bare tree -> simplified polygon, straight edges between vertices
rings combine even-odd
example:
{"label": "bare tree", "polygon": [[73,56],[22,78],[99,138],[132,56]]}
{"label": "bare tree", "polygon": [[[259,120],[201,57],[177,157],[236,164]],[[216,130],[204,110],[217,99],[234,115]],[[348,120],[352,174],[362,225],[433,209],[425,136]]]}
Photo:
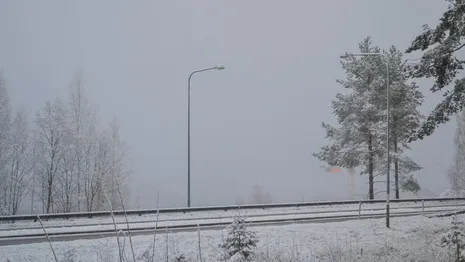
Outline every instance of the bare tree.
{"label": "bare tree", "polygon": [[7,186],[9,182],[7,179],[7,168],[6,170],[7,163],[10,153],[10,132],[11,110],[4,79],[3,77],[3,73],[0,69],[0,181],[6,181],[1,183],[0,184],[0,213],[6,213],[7,199]]}
{"label": "bare tree", "polygon": [[[119,127],[115,119],[110,125],[96,136],[94,143],[89,143],[86,151],[84,162],[89,163],[93,162],[91,171],[85,165],[84,172],[86,174],[83,187],[86,201],[86,209],[89,211],[103,209],[110,205],[114,208],[122,208],[123,204],[128,201],[128,195],[127,178],[130,173],[128,153],[125,143],[120,138],[119,131]],[[119,200],[119,189],[122,193],[121,195],[122,201]],[[108,201],[104,195],[105,191],[108,195]]]}
{"label": "bare tree", "polygon": [[[116,206],[120,205],[122,208],[122,200],[125,203],[129,200],[129,189],[128,185],[127,180],[131,172],[129,164],[130,161],[128,149],[124,141],[122,141],[120,137],[119,126],[115,118],[109,125],[110,138],[111,154],[111,164],[110,175],[105,178],[105,187],[107,191],[111,193],[111,197],[112,205]],[[122,192],[121,201],[118,200],[119,191]]]}
{"label": "bare tree", "polygon": [[[34,206],[34,197],[37,196],[42,202],[43,213],[80,211],[84,208],[88,211],[99,210],[105,208],[104,190],[111,194],[110,204],[114,207],[122,205],[118,200],[118,185],[127,186],[126,178],[130,174],[128,152],[125,144],[120,138],[118,125],[115,121],[105,129],[100,128],[96,112],[91,104],[84,95],[82,79],[82,75],[76,74],[70,89],[69,103],[65,105],[59,99],[52,103],[47,102],[42,110],[36,115],[33,139],[29,139],[28,134],[19,132],[28,128],[18,126],[12,134],[16,135],[4,138],[0,132],[0,178],[7,183],[0,183],[0,207],[9,207],[8,203],[16,203],[15,212],[27,189],[31,189],[31,211]],[[0,118],[10,112],[6,93],[1,83],[0,94]],[[28,147],[18,147],[21,143],[15,142],[16,147],[11,145],[11,141],[29,141],[33,142],[27,142]],[[32,173],[32,186],[28,188],[26,176]],[[121,190],[126,197],[128,187],[122,187]],[[0,122],[0,131],[9,127]],[[9,123],[9,118],[4,117],[5,121]],[[7,170],[9,176],[4,175]],[[25,161],[27,155],[29,161]],[[19,120],[18,123],[25,124]]]}
{"label": "bare tree", "polygon": [[59,176],[57,176],[57,197],[55,200],[59,206],[61,212],[72,212],[75,205],[74,202],[74,198],[77,197],[76,192],[77,186],[79,182],[74,175],[73,171],[75,166],[74,157],[74,151],[70,146],[69,139],[66,139],[65,145],[63,147],[62,157],[62,161],[59,170]]}
{"label": "bare tree", "polygon": [[[85,184],[87,184],[89,177],[93,175],[94,170],[91,168],[93,159],[89,158],[89,153],[95,149],[94,146],[96,141],[97,131],[97,115],[93,107],[84,94],[83,81],[83,75],[77,72],[70,88],[69,109],[69,124],[71,135],[70,146],[72,153],[71,157],[73,161],[73,169],[70,170],[76,179],[77,195],[77,210],[80,211],[82,207],[82,200],[87,198],[85,191]],[[88,160],[91,162],[86,162]]]}
{"label": "bare tree", "polygon": [[267,192],[264,191],[263,187],[259,186],[260,185],[255,184],[253,188],[252,198],[253,198],[254,203],[259,204],[268,204],[272,203],[271,195]]}
{"label": "bare tree", "polygon": [[86,164],[84,182],[84,192],[86,203],[86,208],[88,212],[96,209],[101,209],[102,205],[104,201],[103,186],[105,176],[107,176],[111,168],[110,143],[108,138],[103,131],[99,136],[95,138],[95,143],[91,148],[91,143],[87,148],[85,162]]}
{"label": "bare tree", "polygon": [[8,205],[9,214],[17,214],[20,203],[24,199],[28,192],[27,191],[29,187],[30,178],[30,174],[32,167],[32,154],[29,136],[29,129],[27,121],[27,116],[24,110],[22,109],[17,112],[12,122],[11,143],[11,156],[9,160],[9,167],[7,189],[9,207]]}
{"label": "bare tree", "polygon": [[42,115],[39,111],[36,117],[36,142],[39,150],[38,154],[40,157],[37,161],[39,171],[42,194],[40,194],[46,213],[50,213],[53,208],[55,197],[57,194],[57,190],[56,186],[57,180],[64,156],[64,145],[65,133],[64,129],[65,123],[65,113],[66,109],[60,100],[56,100],[53,104],[49,102],[46,103],[42,111]]}

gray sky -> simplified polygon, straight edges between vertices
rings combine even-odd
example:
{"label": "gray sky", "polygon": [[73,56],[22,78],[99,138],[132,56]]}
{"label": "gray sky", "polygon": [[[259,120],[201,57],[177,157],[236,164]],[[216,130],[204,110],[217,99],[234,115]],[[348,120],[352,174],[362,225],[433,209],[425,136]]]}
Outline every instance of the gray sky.
{"label": "gray sky", "polygon": [[[132,195],[145,207],[153,207],[157,190],[162,205],[185,206],[186,190],[186,98],[187,78],[191,71],[220,64],[226,64],[226,70],[198,74],[192,80],[192,204],[232,204],[239,198],[248,200],[254,183],[262,185],[277,202],[324,199],[348,198],[347,174],[329,174],[320,168],[321,163],[311,156],[325,141],[321,121],[335,122],[329,102],[342,88],[334,80],[344,76],[339,63],[339,55],[347,51],[357,51],[358,43],[366,36],[371,36],[374,44],[387,49],[392,43],[403,51],[425,23],[435,24],[446,7],[446,1],[428,0],[366,0],[336,1],[282,0],[230,1],[207,0],[131,1],[102,0],[58,1],[44,0],[40,1],[0,0],[0,66],[3,70],[14,107],[24,106],[32,117],[45,101],[58,97],[67,99],[69,85],[76,70],[83,70],[87,96],[97,105],[102,120],[109,121],[114,115],[119,120],[123,137],[130,147],[133,163]],[[425,168],[417,176],[423,186],[439,193],[449,185],[444,173],[452,161],[454,122],[440,127],[433,136],[415,144],[411,155]],[[426,113],[438,99],[429,94],[430,81],[421,81],[428,100],[424,107]],[[357,190],[366,193],[365,177],[356,176]]]}

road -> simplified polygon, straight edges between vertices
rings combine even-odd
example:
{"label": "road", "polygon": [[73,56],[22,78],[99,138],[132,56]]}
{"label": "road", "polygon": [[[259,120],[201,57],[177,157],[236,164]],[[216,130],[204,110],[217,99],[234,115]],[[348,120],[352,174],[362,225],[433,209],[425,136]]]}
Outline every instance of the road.
{"label": "road", "polygon": [[[362,219],[370,219],[383,218],[385,215],[383,211],[376,211],[375,213],[365,214],[352,213],[354,214],[340,213],[332,214],[321,216],[306,216],[292,215],[277,217],[271,217],[265,218],[257,217],[253,219],[248,219],[249,226],[256,227],[256,226],[283,225],[297,223],[323,223]],[[224,221],[224,219],[213,219],[209,222],[201,221],[197,221],[198,223],[183,223],[175,225],[168,225],[158,226],[157,231],[173,233],[196,231],[199,229],[202,231],[209,230],[219,230],[230,224],[232,221]],[[48,235],[51,241],[69,241],[87,239],[93,239],[111,237],[115,235],[115,229],[97,229],[93,230],[80,230],[65,232],[52,232]],[[0,246],[27,244],[47,241],[43,233],[36,232],[32,234],[5,235],[0,238]],[[419,215],[448,213],[457,211],[457,207],[443,207],[425,211],[421,210],[413,211],[403,211],[400,209],[391,213],[392,217],[412,216]],[[154,233],[154,225],[148,226],[131,226],[131,235],[145,235]],[[118,231],[123,231],[127,236],[127,229],[121,227]]]}

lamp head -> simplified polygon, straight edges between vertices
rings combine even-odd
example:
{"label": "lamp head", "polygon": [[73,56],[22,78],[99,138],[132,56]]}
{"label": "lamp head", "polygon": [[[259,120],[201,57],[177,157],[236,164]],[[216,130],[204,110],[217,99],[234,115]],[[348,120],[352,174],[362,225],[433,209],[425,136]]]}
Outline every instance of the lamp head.
{"label": "lamp head", "polygon": [[347,59],[353,56],[353,55],[349,53],[346,53],[342,55],[339,57],[342,59]]}

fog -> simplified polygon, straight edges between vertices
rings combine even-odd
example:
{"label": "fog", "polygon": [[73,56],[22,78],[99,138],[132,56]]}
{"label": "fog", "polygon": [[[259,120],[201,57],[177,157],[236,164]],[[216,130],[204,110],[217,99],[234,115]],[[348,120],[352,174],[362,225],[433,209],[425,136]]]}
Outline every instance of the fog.
{"label": "fog", "polygon": [[[160,206],[185,206],[187,185],[187,78],[192,71],[221,64],[226,66],[225,70],[204,72],[193,77],[191,103],[192,205],[234,204],[238,201],[249,201],[255,183],[271,194],[273,202],[348,199],[348,177],[346,172],[328,174],[312,154],[326,143],[320,121],[336,123],[329,101],[343,89],[335,80],[344,76],[339,60],[339,54],[358,50],[358,42],[370,35],[374,44],[387,49],[391,44],[404,51],[425,23],[435,25],[446,6],[446,1],[422,0],[280,1],[276,0],[236,1],[179,0],[161,1],[89,1],[23,1],[0,1],[0,62],[14,109],[24,106],[31,120],[44,103],[57,97],[66,99],[75,72],[83,72],[85,93],[97,107],[102,121],[107,122],[116,117],[120,124],[122,136],[129,147],[132,161],[131,198],[134,206],[154,208],[156,193],[160,192]],[[411,155],[424,169],[416,175],[422,187],[439,194],[449,186],[445,173],[452,162],[454,121],[442,126],[430,137],[414,143]],[[418,81],[427,99],[422,111],[428,113],[440,97],[430,95],[431,80]],[[366,177],[356,175],[356,194],[367,193]]]}

